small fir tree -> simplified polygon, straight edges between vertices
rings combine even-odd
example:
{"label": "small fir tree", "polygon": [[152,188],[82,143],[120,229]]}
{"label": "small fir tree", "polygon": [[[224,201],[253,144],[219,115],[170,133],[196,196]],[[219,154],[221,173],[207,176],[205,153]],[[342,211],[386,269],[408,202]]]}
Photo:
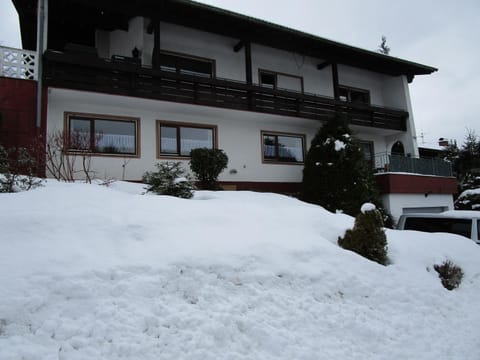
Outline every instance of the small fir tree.
{"label": "small fir tree", "polygon": [[200,183],[201,188],[205,190],[217,190],[221,189],[217,180],[219,175],[227,166],[228,162],[228,158],[224,151],[220,149],[197,148],[192,150],[190,154],[191,158],[190,163],[190,168],[195,174]]}
{"label": "small fir tree", "polygon": [[353,251],[366,258],[384,265],[388,262],[387,253],[387,241],[383,225],[381,212],[377,210],[373,204],[367,203],[362,206],[361,211],[356,218],[353,229],[347,230],[344,237],[338,237],[338,243],[342,248]]}
{"label": "small fir tree", "polygon": [[194,185],[192,180],[186,175],[184,170],[179,162],[156,163],[157,171],[155,172],[146,172],[142,178],[143,182],[150,185],[147,189],[147,192],[153,192],[160,195],[168,195],[187,199],[193,196]]}
{"label": "small fir tree", "polygon": [[379,196],[372,169],[364,154],[362,149],[352,136],[345,119],[340,116],[335,116],[320,129],[312,141],[306,157],[300,196],[302,200],[319,205],[333,212],[340,210],[350,215],[355,216],[363,203],[368,202],[379,204]]}
{"label": "small fir tree", "polygon": [[385,35],[382,35],[381,40],[381,42],[378,49],[379,52],[385,55],[389,55],[390,51],[390,47],[386,45],[386,42],[387,40]]}

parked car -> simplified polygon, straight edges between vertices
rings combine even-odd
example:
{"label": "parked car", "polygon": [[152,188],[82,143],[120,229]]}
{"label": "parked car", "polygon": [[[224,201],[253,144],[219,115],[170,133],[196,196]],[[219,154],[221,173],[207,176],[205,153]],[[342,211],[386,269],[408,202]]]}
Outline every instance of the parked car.
{"label": "parked car", "polygon": [[480,244],[480,211],[462,211],[452,210],[440,213],[425,213],[405,214],[401,216],[398,222],[397,228],[401,230],[414,230],[426,232],[443,232],[457,234],[468,238]]}

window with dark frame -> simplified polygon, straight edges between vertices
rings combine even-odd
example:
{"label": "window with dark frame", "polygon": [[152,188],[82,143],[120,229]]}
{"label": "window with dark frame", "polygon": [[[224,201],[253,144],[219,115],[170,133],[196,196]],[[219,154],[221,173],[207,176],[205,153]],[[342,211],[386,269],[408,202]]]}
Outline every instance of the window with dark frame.
{"label": "window with dark frame", "polygon": [[341,101],[357,103],[370,104],[370,94],[368,90],[361,89],[348,87],[346,86],[339,86],[339,98]]}
{"label": "window with dark frame", "polygon": [[292,75],[263,70],[259,70],[259,82],[261,86],[273,89],[292,90],[298,92],[303,92],[303,78],[299,76]]}
{"label": "window with dark frame", "polygon": [[271,73],[262,71],[260,73],[260,84],[264,87],[272,88],[272,89],[276,88],[276,77],[275,73]]}
{"label": "window with dark frame", "polygon": [[96,154],[123,155],[129,155],[133,156],[137,155],[137,119],[121,119],[105,117],[72,114],[67,116],[68,136],[68,151],[87,151]]}
{"label": "window with dark frame", "polygon": [[263,160],[265,162],[288,163],[304,163],[304,152],[305,136],[301,135],[288,134],[276,133],[262,132],[262,142],[263,150],[262,148]]}
{"label": "window with dark frame", "polygon": [[199,148],[204,148],[213,149],[215,146],[215,138],[216,134],[215,127],[210,126],[183,124],[178,124],[167,122],[159,122],[158,125],[159,152],[160,156],[170,156],[189,157],[192,149]]}
{"label": "window with dark frame", "polygon": [[371,141],[359,141],[359,145],[362,149],[364,153],[365,158],[372,168],[373,168],[375,164],[374,153],[374,143]]}
{"label": "window with dark frame", "polygon": [[164,71],[174,72],[180,75],[188,75],[205,77],[212,78],[214,77],[214,61],[209,59],[204,59],[195,57],[172,53],[162,52],[160,55],[160,69]]}

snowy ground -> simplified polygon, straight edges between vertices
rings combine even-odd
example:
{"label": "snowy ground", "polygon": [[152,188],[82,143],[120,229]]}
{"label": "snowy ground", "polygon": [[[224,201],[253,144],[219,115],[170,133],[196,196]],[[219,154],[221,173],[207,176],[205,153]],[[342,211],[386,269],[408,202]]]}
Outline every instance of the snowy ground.
{"label": "snowy ground", "polygon": [[[480,359],[478,332],[480,324],[480,247],[469,240],[454,235],[393,231],[387,232],[391,265],[384,267],[338,247],[335,242],[354,221],[348,216],[331,214],[321,208],[279,195],[244,192],[199,192],[190,200],[143,194],[141,185],[117,182],[109,186],[58,183],[50,181],[46,186],[29,192],[0,195],[0,359],[83,359],[259,359]],[[464,269],[464,280],[459,289],[449,292],[443,288],[432,266],[449,259]]]}

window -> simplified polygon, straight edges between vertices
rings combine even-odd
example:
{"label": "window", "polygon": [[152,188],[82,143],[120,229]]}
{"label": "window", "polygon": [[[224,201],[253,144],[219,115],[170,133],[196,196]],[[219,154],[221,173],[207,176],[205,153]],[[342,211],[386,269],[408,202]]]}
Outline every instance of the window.
{"label": "window", "polygon": [[370,95],[368,90],[353,88],[345,86],[339,86],[339,99],[342,101],[357,103],[371,104],[370,103]]}
{"label": "window", "polygon": [[480,242],[480,220],[477,220],[477,242]]}
{"label": "window", "polygon": [[276,75],[273,73],[264,72],[260,72],[260,84],[264,87],[273,88],[271,89],[276,88]]}
{"label": "window", "polygon": [[158,147],[160,156],[172,156],[189,157],[192,149],[199,148],[215,148],[216,140],[216,126],[189,124],[183,124],[168,122],[163,122],[157,121],[159,145]]}
{"label": "window", "polygon": [[303,135],[289,134],[262,132],[263,158],[263,162],[292,163],[298,163],[303,164],[304,160],[304,152],[305,136]]}
{"label": "window", "polygon": [[138,119],[122,117],[84,114],[71,114],[67,113],[66,117],[68,136],[68,147],[69,151],[87,151],[99,154],[127,155],[138,156],[138,142],[137,138],[138,126]]}
{"label": "window", "polygon": [[371,166],[372,168],[374,165],[374,143],[370,141],[359,141],[359,145],[362,149],[364,153],[365,158],[367,161]]}
{"label": "window", "polygon": [[189,75],[205,77],[210,78],[214,78],[214,60],[200,58],[191,56],[165,52],[160,53],[160,69],[164,71],[175,72],[180,75]]}
{"label": "window", "polygon": [[273,89],[282,89],[291,90],[299,92],[303,92],[303,78],[299,76],[290,75],[286,74],[269,71],[263,70],[259,70],[259,81],[261,86]]}

